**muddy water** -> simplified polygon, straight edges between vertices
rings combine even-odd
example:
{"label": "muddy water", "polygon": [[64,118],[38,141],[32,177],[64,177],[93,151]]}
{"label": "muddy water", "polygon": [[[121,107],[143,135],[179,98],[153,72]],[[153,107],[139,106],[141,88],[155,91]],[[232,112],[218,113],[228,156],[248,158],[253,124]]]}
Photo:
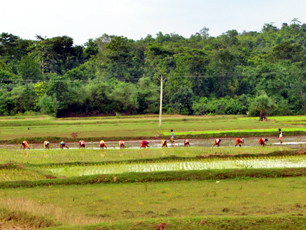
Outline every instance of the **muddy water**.
{"label": "muddy water", "polygon": [[[293,148],[299,148],[301,144],[305,147],[306,145],[306,136],[291,136],[287,137],[283,137],[283,145],[287,145]],[[208,147],[212,146],[214,142],[214,138],[210,138],[206,139],[189,139],[191,147],[201,146]],[[221,142],[220,146],[227,147],[235,147],[235,138],[221,138]],[[254,146],[258,146],[258,141],[259,137],[250,137],[246,138],[243,147]],[[141,140],[132,140],[128,141],[125,141],[125,146],[129,148],[140,148]],[[281,144],[280,143],[277,136],[275,137],[263,137],[268,139],[267,146],[271,145],[278,146]],[[100,149],[99,142],[85,142],[86,148],[95,149]],[[150,142],[149,146],[155,148],[161,148],[161,140],[147,140]],[[176,139],[174,144],[168,143],[168,147],[182,147],[184,139]],[[118,149],[118,141],[106,141],[108,148],[112,148]],[[15,149],[19,148],[19,145],[12,145],[9,144],[5,145],[0,145],[0,148],[6,148]],[[33,149],[43,149],[43,143],[36,143],[32,144],[30,143]],[[78,149],[78,143],[68,142],[67,145],[72,149]],[[52,149],[59,149],[59,143],[51,143]]]}

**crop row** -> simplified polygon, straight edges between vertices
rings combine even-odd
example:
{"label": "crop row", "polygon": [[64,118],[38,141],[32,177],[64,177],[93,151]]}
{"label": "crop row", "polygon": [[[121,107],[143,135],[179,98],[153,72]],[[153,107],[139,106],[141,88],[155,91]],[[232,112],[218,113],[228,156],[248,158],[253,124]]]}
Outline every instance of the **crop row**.
{"label": "crop row", "polygon": [[46,168],[50,171],[55,174],[67,176],[76,176],[100,174],[117,174],[127,172],[148,172],[169,171],[192,170],[226,169],[243,168],[287,168],[306,167],[306,156],[286,156],[282,157],[243,158],[231,158],[224,160],[207,159],[203,160],[184,160],[152,162],[147,163],[141,162],[136,163],[104,164],[99,164],[87,166],[70,166],[62,167],[58,166]]}
{"label": "crop row", "polygon": [[198,147],[193,148],[179,148],[157,149],[133,149],[115,150],[111,149],[103,150],[80,149],[68,150],[36,150],[24,151],[4,149],[0,149],[0,164],[13,163],[19,163],[26,164],[24,163],[37,164],[62,163],[73,162],[91,162],[114,161],[134,160],[141,159],[153,159],[172,156],[183,157],[192,157],[206,155],[236,155],[248,153],[249,154],[265,154],[275,152],[291,150],[286,147],[268,147],[264,148],[260,147],[238,148],[220,148]]}

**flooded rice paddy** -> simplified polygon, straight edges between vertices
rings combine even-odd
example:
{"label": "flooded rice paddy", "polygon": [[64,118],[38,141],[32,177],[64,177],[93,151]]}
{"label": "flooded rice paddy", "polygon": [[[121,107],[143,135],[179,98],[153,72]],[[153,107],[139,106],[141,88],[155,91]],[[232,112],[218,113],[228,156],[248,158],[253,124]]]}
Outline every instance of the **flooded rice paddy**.
{"label": "flooded rice paddy", "polygon": [[283,156],[281,157],[265,157],[253,158],[249,157],[245,158],[228,158],[227,160],[219,159],[199,159],[186,161],[182,160],[165,162],[141,163],[130,163],[110,164],[86,166],[77,166],[54,168],[46,169],[57,175],[70,176],[78,176],[100,174],[118,174],[128,172],[148,172],[169,171],[192,170],[228,169],[249,168],[287,168],[306,167],[306,156]]}

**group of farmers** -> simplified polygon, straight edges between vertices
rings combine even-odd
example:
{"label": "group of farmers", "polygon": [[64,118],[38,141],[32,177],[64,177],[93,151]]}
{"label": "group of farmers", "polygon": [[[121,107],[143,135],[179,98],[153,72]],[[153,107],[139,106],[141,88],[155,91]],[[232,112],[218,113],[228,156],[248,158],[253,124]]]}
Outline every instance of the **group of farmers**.
{"label": "group of farmers", "polygon": [[[241,147],[244,142],[244,138],[236,138],[236,142],[235,147],[237,146]],[[20,146],[20,149],[30,149],[29,145],[27,141],[23,141]],[[142,141],[140,147],[141,148],[145,148],[149,147],[149,141],[143,140]],[[214,143],[213,147],[215,146],[219,147],[221,143],[221,139],[214,139]],[[268,139],[262,138],[260,138],[258,143],[263,146],[264,146]],[[172,145],[174,142],[174,136],[173,129],[171,129],[170,141]],[[100,148],[104,148],[107,149],[106,143],[102,140],[99,142]],[[60,145],[61,149],[65,148],[69,148],[65,142],[61,140]],[[188,139],[184,139],[183,143],[185,147],[190,147],[190,143]],[[44,148],[49,150],[50,146],[50,142],[48,141],[44,141]],[[121,150],[125,147],[124,142],[125,141],[120,140],[118,144]],[[79,143],[79,148],[85,148],[85,144],[84,140],[80,140]],[[161,145],[161,147],[168,147],[167,142],[167,140],[162,140]],[[282,132],[280,128],[279,130],[279,139],[282,145]]]}
{"label": "group of farmers", "polygon": [[[23,141],[20,146],[20,149],[30,149],[29,144],[28,145],[27,141]],[[65,141],[61,141],[60,143],[60,147],[61,149],[65,148],[69,149],[69,148]],[[105,144],[104,140],[101,140],[99,143],[100,147],[103,148],[107,149],[106,142]],[[48,141],[44,141],[44,145],[43,143],[45,149],[49,149],[50,147],[50,142]],[[85,148],[85,144],[84,140],[80,140],[79,143],[79,148]],[[124,141],[119,141],[119,146],[120,148],[124,148]]]}
{"label": "group of farmers", "polygon": [[[236,138],[236,143],[235,147],[237,146],[241,147],[241,146],[244,142],[244,138]],[[260,138],[258,142],[258,144],[262,145],[263,146],[266,144],[264,143],[268,141],[268,139],[262,138],[261,138]],[[215,138],[213,147],[216,146],[218,146],[219,148],[221,141],[221,139],[216,139]],[[280,128],[279,131],[279,139],[281,144],[283,143],[282,140],[282,132]]]}

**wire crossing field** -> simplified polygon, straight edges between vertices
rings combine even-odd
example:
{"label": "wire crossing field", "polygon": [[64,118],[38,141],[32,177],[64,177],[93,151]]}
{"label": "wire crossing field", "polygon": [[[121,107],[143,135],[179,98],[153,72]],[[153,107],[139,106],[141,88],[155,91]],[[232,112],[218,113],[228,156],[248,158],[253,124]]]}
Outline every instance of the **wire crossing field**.
{"label": "wire crossing field", "polygon": [[[158,116],[154,115],[146,116],[106,117],[78,118],[68,118],[56,119],[48,116],[28,117],[0,117],[0,124],[1,128],[0,135],[0,142],[19,142],[25,139],[35,142],[43,142],[47,137],[49,141],[59,141],[64,138],[67,141],[74,141],[80,139],[96,141],[102,139],[107,140],[151,138],[157,138],[168,137],[170,134],[170,129],[174,129],[178,138],[191,137],[213,137],[220,134],[230,136],[241,136],[272,135],[277,134],[277,130],[280,126],[286,135],[301,134],[306,131],[305,125],[306,116],[271,117],[270,122],[260,122],[256,117],[230,116],[190,116],[168,115],[163,116],[162,128],[158,128]],[[74,132],[78,137],[71,136]]]}

